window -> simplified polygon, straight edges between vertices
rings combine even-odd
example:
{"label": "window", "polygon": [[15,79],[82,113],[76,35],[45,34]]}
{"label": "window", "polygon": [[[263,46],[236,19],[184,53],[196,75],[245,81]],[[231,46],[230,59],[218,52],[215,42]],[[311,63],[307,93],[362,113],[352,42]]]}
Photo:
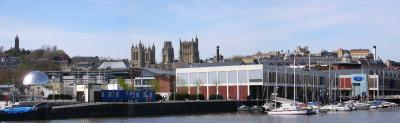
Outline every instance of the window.
{"label": "window", "polygon": [[209,79],[208,77],[209,81],[209,85],[210,84],[214,85],[217,84],[217,77],[216,72],[209,72],[208,75]]}
{"label": "window", "polygon": [[143,85],[151,85],[150,80],[148,79],[143,79]]}
{"label": "window", "polygon": [[197,72],[191,72],[193,73],[189,73],[189,84],[195,84],[197,80]]}
{"label": "window", "polygon": [[186,73],[178,73],[178,75],[176,81],[177,86],[186,86],[187,83],[188,85],[187,81],[188,83],[187,77],[188,79],[188,74]]}
{"label": "window", "polygon": [[223,71],[222,72],[218,72],[218,83],[226,83],[227,79],[226,81],[227,76],[227,72]]}
{"label": "window", "polygon": [[135,85],[141,85],[141,80],[139,79],[135,79]]}
{"label": "window", "polygon": [[228,74],[228,80],[226,80],[230,83],[236,83],[237,81],[237,72],[235,71],[229,71]]}
{"label": "window", "polygon": [[241,83],[247,83],[248,80],[247,75],[247,71],[245,70],[239,70],[238,73],[238,82]]}
{"label": "window", "polygon": [[263,71],[261,69],[259,70],[250,70],[249,73],[249,81],[252,82],[262,82],[263,75]]}
{"label": "window", "polygon": [[207,82],[207,73],[205,72],[200,72],[198,75],[199,84],[206,84]]}

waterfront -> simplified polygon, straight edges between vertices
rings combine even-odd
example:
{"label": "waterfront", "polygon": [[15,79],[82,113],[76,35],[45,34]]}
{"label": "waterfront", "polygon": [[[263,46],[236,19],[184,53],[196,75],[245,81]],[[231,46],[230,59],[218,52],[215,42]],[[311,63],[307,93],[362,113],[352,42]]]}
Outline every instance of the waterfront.
{"label": "waterfront", "polygon": [[166,116],[158,117],[145,117],[123,118],[94,118],[72,119],[60,120],[38,121],[28,121],[32,123],[40,122],[71,123],[79,122],[90,123],[118,123],[122,122],[137,123],[176,123],[180,122],[187,123],[243,123],[247,122],[254,123],[379,123],[377,122],[392,123],[400,121],[400,108],[389,108],[387,109],[383,109],[363,111],[339,112],[330,112],[323,114],[311,115],[277,116],[273,116],[260,113],[249,113],[245,112],[231,113],[211,114],[193,115]]}

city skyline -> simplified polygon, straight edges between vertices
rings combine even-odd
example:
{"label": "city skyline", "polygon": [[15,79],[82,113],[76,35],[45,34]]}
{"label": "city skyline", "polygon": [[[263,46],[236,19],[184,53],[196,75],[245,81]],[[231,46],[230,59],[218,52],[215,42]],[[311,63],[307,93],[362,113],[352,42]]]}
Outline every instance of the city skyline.
{"label": "city skyline", "polygon": [[399,25],[400,16],[398,14],[400,2],[395,0],[354,2],[342,1],[333,1],[325,2],[313,1],[301,2],[255,1],[248,3],[244,1],[215,1],[211,0],[197,1],[160,1],[156,2],[140,1],[113,1],[97,0],[75,1],[11,1],[1,0],[0,5],[0,28],[0,41],[5,51],[14,45],[14,38],[18,33],[20,40],[20,48],[31,49],[37,49],[44,45],[55,45],[64,50],[71,56],[97,56],[130,59],[130,47],[141,40],[144,45],[156,44],[156,61],[161,63],[161,51],[164,41],[171,41],[177,57],[179,46],[179,39],[190,40],[197,34],[199,38],[200,59],[208,58],[215,55],[215,46],[220,45],[223,56],[244,55],[250,55],[259,51],[263,52],[277,50],[293,50],[299,45],[307,45],[313,53],[322,49],[333,50],[340,48],[349,49],[367,48],[371,50],[373,45],[377,46],[379,56],[383,59],[389,59],[399,61],[400,57],[395,52],[397,42],[400,38],[395,36],[400,32]]}

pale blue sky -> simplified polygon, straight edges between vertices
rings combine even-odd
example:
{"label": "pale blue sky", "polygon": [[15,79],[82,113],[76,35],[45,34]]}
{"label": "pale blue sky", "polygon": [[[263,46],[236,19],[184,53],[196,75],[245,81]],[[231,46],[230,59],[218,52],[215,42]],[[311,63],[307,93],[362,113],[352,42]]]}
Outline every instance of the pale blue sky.
{"label": "pale blue sky", "polygon": [[197,34],[199,38],[200,58],[210,57],[214,54],[216,45],[221,45],[221,53],[227,56],[252,54],[258,51],[285,50],[292,50],[298,45],[309,45],[312,51],[320,51],[321,49],[332,50],[339,48],[371,48],[373,44],[378,46],[378,55],[384,59],[400,60],[399,50],[400,40],[400,0],[394,0],[300,0],[247,0],[150,0],[9,0],[0,0],[0,45],[7,49],[13,45],[13,40],[16,34],[20,35],[21,47],[28,49],[37,49],[44,45],[56,45],[66,51],[71,56],[99,56],[117,58],[130,58],[130,46],[140,40],[146,44],[156,43],[156,48],[157,61],[160,61],[161,48],[164,40],[172,40],[177,58],[179,47],[179,38],[190,39]]}

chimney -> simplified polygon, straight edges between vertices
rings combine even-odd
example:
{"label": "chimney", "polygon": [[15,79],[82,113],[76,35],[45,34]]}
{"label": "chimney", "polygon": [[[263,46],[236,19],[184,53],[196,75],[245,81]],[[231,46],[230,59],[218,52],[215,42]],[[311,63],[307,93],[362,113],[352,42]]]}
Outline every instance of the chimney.
{"label": "chimney", "polygon": [[376,46],[373,46],[373,59],[376,60],[377,60]]}
{"label": "chimney", "polygon": [[216,57],[217,62],[220,62],[220,57],[219,50],[219,46],[215,47],[217,48],[216,51],[216,56],[217,58]]}

